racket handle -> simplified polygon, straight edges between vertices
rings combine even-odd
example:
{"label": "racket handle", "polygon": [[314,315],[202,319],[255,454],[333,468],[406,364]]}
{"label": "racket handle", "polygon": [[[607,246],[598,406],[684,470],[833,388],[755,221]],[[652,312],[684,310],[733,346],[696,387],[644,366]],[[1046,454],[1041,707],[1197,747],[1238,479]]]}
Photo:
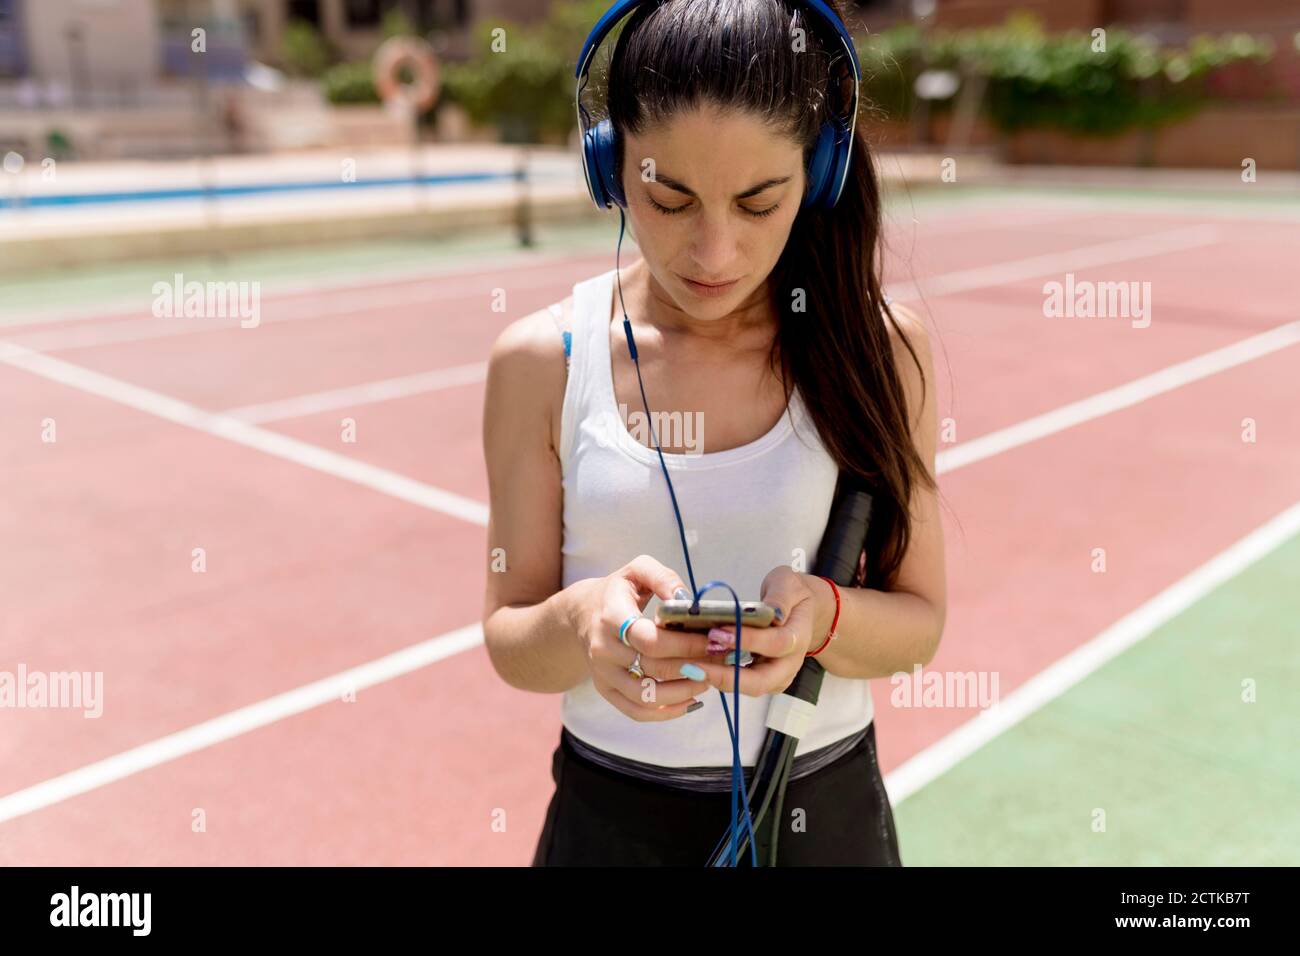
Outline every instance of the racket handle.
{"label": "racket handle", "polygon": [[[830,578],[838,585],[849,587],[856,576],[860,557],[866,542],[872,509],[872,495],[851,483],[841,489],[834,501],[813,570],[814,574]],[[816,658],[806,658],[794,680],[784,693],[815,705],[818,701],[825,671]]]}
{"label": "racket handle", "polygon": [[873,500],[868,492],[857,489],[848,489],[835,500],[818,552],[813,573],[831,579],[839,586],[850,586],[856,574],[869,527]]}

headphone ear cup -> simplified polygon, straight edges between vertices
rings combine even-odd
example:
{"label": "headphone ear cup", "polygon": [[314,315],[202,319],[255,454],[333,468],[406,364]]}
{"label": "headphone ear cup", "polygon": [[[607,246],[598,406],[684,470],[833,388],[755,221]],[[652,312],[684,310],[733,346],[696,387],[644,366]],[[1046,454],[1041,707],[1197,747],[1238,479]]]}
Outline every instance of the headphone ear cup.
{"label": "headphone ear cup", "polygon": [[585,167],[589,192],[598,208],[609,208],[615,204],[626,208],[626,202],[616,176],[616,134],[610,119],[605,119],[584,135],[583,145],[586,162]]}
{"label": "headphone ear cup", "polygon": [[822,206],[833,181],[832,175],[837,164],[835,154],[836,130],[832,123],[822,125],[807,171],[808,184],[802,206],[807,207]]}
{"label": "headphone ear cup", "polygon": [[610,205],[601,182],[596,145],[596,130],[592,128],[585,131],[582,142],[584,174],[589,194],[597,208],[606,208]]}

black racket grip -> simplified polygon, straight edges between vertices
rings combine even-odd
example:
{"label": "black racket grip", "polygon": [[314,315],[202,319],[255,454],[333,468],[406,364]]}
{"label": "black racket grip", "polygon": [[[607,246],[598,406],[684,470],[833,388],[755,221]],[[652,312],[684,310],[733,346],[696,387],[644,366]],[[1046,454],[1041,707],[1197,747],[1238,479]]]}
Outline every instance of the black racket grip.
{"label": "black racket grip", "polygon": [[[838,585],[849,587],[855,578],[861,555],[867,539],[872,508],[873,496],[866,491],[850,487],[842,490],[835,498],[813,570],[814,574],[830,578]],[[806,658],[795,678],[784,693],[817,705],[825,670],[815,658]]]}
{"label": "black racket grip", "polygon": [[857,572],[859,562],[867,537],[872,509],[873,497],[863,490],[848,489],[834,501],[812,573],[832,579],[837,585],[850,586]]}

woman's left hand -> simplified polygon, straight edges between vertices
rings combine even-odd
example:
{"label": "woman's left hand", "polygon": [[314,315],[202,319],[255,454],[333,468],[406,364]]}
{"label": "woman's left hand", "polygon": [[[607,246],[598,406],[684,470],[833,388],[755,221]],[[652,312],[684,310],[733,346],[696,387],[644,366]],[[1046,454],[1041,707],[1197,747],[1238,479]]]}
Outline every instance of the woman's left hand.
{"label": "woman's left hand", "polygon": [[[761,600],[779,612],[773,626],[766,628],[741,627],[740,646],[756,656],[753,664],[740,668],[740,692],[748,697],[782,693],[794,679],[803,664],[808,650],[817,646],[825,635],[814,635],[817,617],[815,596],[805,577],[782,564],[769,572],[762,583]],[[730,693],[735,687],[735,665],[723,663],[724,655],[720,653],[711,659],[694,661],[705,671],[708,682],[720,690]],[[733,648],[735,628],[734,624],[710,632],[716,640],[723,631],[730,639]]]}

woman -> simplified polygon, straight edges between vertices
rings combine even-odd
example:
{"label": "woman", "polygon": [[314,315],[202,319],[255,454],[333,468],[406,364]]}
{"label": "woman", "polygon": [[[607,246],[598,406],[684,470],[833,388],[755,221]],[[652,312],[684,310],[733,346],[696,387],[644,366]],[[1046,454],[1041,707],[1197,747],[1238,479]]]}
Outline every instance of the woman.
{"label": "woman", "polygon": [[[762,658],[741,672],[740,749],[746,769],[757,761],[769,701],[787,687],[811,652],[827,670],[813,724],[799,743],[780,823],[779,864],[900,864],[896,832],[878,769],[868,680],[929,663],[937,649],[945,618],[943,547],[933,477],[936,424],[932,366],[925,331],[916,318],[884,301],[876,258],[881,204],[867,146],[855,133],[848,179],[834,209],[801,208],[808,158],[829,110],[842,107],[843,46],[803,5],[783,0],[670,0],[639,7],[624,26],[610,62],[608,111],[619,141],[618,180],[642,260],[577,284],[570,299],[511,324],[494,346],[489,365],[484,431],[491,511],[484,633],[493,667],[512,687],[563,695],[563,732],[551,766],[556,787],[533,864],[704,865],[730,823],[731,744],[718,691],[732,693],[735,670],[723,656],[736,637],[725,627],[707,635],[661,630],[652,622],[653,603],[687,595],[681,543],[623,330],[623,304],[632,323],[648,397],[700,583],[717,578],[781,611],[772,628],[745,628],[741,645]],[[854,589],[803,572],[816,555],[841,470],[867,479],[874,492],[873,534]]]}

